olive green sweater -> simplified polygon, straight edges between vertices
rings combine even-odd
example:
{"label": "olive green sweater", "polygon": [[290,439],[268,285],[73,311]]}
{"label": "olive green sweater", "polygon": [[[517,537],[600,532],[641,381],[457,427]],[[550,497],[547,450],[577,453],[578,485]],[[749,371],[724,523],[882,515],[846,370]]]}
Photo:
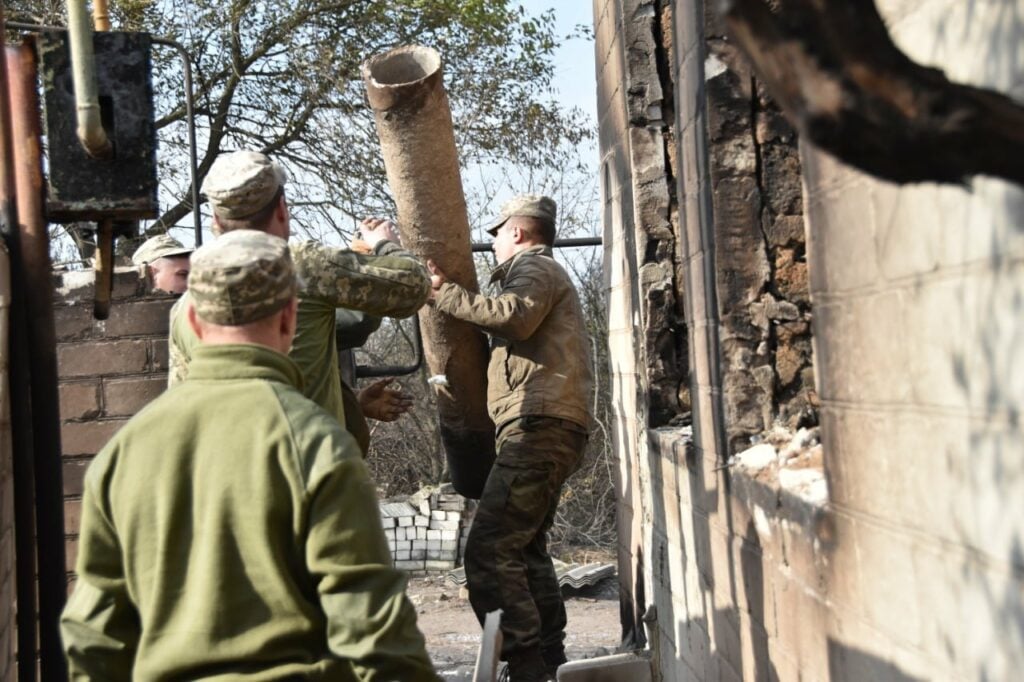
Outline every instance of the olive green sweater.
{"label": "olive green sweater", "polygon": [[202,345],[195,348],[187,381],[163,394],[127,423],[93,461],[86,476],[75,589],[60,622],[73,679],[107,680],[288,679],[436,680],[412,608],[405,595],[405,576],[392,567],[381,526],[375,492],[355,443],[331,416],[300,393],[301,374],[292,360],[267,348],[253,345]]}

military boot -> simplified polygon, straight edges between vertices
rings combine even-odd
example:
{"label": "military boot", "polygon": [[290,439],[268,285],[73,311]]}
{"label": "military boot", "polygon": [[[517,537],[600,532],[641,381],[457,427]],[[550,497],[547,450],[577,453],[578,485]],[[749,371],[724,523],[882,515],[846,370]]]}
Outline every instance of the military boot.
{"label": "military boot", "polygon": [[564,646],[560,646],[543,648],[541,652],[548,674],[555,680],[558,667],[567,662]]}
{"label": "military boot", "polygon": [[556,677],[548,671],[548,667],[539,650],[534,649],[512,653],[508,659],[507,673],[509,682],[552,682]]}

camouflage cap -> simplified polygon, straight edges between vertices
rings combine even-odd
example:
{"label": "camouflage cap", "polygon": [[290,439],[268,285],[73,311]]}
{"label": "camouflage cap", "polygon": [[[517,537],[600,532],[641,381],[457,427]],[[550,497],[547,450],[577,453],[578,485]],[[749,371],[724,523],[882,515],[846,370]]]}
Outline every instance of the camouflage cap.
{"label": "camouflage cap", "polygon": [[230,219],[243,219],[256,213],[267,206],[287,180],[287,175],[282,167],[262,153],[243,150],[220,155],[213,164],[203,182],[201,190],[207,197],[215,214],[220,217]]}
{"label": "camouflage cap", "polygon": [[184,256],[192,253],[194,249],[185,247],[181,242],[166,234],[162,234],[146,240],[135,252],[132,256],[132,262],[136,265],[142,265],[150,263],[164,257]]}
{"label": "camouflage cap", "polygon": [[499,216],[487,231],[493,236],[497,233],[498,229],[510,218],[514,216],[525,216],[537,218],[545,221],[553,229],[556,223],[557,208],[554,200],[546,196],[531,194],[522,194],[514,197],[505,203],[502,207]]}
{"label": "camouflage cap", "polygon": [[189,291],[197,316],[207,322],[227,326],[237,326],[258,320],[277,312],[298,292],[297,280],[287,243],[278,237],[254,230],[237,230],[229,232],[195,251],[189,281]]}

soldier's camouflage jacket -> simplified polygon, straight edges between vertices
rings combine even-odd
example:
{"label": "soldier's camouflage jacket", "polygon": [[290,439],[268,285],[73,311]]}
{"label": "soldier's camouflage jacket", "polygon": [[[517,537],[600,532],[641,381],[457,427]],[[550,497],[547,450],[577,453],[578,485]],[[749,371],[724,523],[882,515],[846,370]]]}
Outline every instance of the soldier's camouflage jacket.
{"label": "soldier's camouflage jacket", "polygon": [[474,324],[493,337],[488,373],[488,408],[492,419],[499,428],[511,420],[525,416],[544,416],[564,419],[589,429],[592,374],[589,359],[589,341],[577,292],[565,270],[555,261],[550,246],[537,245],[520,252],[494,270],[490,282],[501,286],[500,294],[492,297],[472,293],[454,283],[445,283],[436,294],[435,309]]}
{"label": "soldier's camouflage jacket", "polygon": [[[310,242],[290,244],[291,254],[300,283],[297,328],[290,355],[302,372],[306,396],[337,417],[341,425],[345,424],[335,333],[335,309],[342,308],[360,310],[375,316],[402,318],[412,315],[426,302],[430,292],[429,272],[421,262],[393,242],[380,241],[371,256]],[[188,293],[171,308],[169,346],[169,387],[185,380],[192,351],[199,342],[187,322]]]}

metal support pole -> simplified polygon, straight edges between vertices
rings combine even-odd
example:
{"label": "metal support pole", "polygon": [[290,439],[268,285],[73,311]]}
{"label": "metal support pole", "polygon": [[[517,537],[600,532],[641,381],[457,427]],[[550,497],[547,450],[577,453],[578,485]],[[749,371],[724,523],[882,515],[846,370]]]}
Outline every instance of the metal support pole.
{"label": "metal support pole", "polygon": [[[13,285],[10,311],[10,342],[8,355],[10,406],[14,508],[14,538],[16,595],[18,607],[16,613],[17,651],[34,653],[37,641],[34,484],[34,465],[32,435],[32,419],[30,402],[29,349],[24,291]],[[4,48],[0,53],[2,60],[0,64],[0,232],[11,254],[18,252],[18,220],[15,187],[15,168],[8,73],[13,72],[17,48]],[[36,679],[35,655],[18,656],[17,677],[20,682],[31,682]],[[19,259],[11,257],[11,283],[23,281],[24,277]],[[0,6],[0,35],[3,35],[3,10]]]}
{"label": "metal support pole", "polygon": [[40,672],[43,680],[65,680],[67,675],[59,631],[59,618],[67,595],[63,516],[63,493],[55,330],[52,303],[53,294],[48,232],[43,207],[43,178],[34,50],[27,44],[8,53],[8,64],[17,63],[11,70],[8,85],[12,102],[18,104],[12,110],[14,164],[18,170],[15,185],[19,225],[17,250],[11,253],[12,263],[19,262],[22,279],[11,286],[24,292],[27,313],[28,367],[31,382],[31,429],[35,466],[36,538],[38,572],[39,634]]}

